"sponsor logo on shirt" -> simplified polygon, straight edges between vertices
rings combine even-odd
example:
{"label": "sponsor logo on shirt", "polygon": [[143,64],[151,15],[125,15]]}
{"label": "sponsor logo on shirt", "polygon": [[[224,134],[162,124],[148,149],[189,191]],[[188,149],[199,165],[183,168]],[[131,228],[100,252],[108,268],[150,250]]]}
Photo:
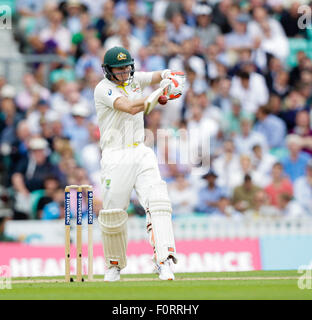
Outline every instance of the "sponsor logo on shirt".
{"label": "sponsor logo on shirt", "polygon": [[131,87],[132,91],[135,92],[140,92],[140,87],[137,85],[139,84],[133,83],[132,82]]}
{"label": "sponsor logo on shirt", "polygon": [[112,90],[110,88],[108,91],[108,92],[109,97],[112,93]]}

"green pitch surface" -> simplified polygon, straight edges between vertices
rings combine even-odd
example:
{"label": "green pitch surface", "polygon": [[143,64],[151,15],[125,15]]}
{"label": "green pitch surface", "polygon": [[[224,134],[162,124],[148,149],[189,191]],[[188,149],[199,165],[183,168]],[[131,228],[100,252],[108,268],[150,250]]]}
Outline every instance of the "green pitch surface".
{"label": "green pitch surface", "polygon": [[152,274],[136,275],[121,275],[121,281],[112,283],[103,282],[103,276],[99,277],[95,277],[95,281],[78,283],[77,282],[65,283],[63,278],[13,278],[11,282],[12,289],[4,289],[0,290],[0,300],[7,299],[38,299],[42,300],[53,299],[53,300],[78,299],[129,300],[207,300],[214,299],[218,300],[237,299],[241,300],[252,299],[250,300],[263,299],[267,300],[274,299],[312,299],[312,289],[299,289],[298,284],[298,279],[303,275],[294,270],[292,271],[261,271],[239,272],[201,273],[186,273],[176,274],[176,281],[164,281],[158,280],[157,276]]}

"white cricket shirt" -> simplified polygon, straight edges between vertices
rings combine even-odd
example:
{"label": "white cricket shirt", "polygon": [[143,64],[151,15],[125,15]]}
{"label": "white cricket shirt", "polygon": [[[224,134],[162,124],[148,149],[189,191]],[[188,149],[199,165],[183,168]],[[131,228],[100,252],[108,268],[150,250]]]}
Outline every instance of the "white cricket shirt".
{"label": "white cricket shirt", "polygon": [[144,142],[144,123],[143,112],[140,112],[134,115],[114,109],[114,101],[119,97],[124,96],[133,101],[142,98],[142,92],[145,87],[151,84],[153,72],[135,72],[133,80],[130,85],[120,86],[105,78],[98,83],[94,91],[94,97],[98,123],[101,135],[100,142],[102,151],[109,148],[116,149],[123,148],[135,142]]}

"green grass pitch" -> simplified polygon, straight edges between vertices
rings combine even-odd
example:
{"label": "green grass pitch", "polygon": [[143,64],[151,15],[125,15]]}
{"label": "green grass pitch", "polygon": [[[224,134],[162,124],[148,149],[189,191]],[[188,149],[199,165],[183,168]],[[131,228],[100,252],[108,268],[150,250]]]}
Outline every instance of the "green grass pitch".
{"label": "green grass pitch", "polygon": [[78,282],[65,283],[63,277],[53,278],[13,278],[11,282],[12,289],[4,289],[0,290],[0,300],[13,299],[65,300],[66,299],[77,300],[95,299],[108,300],[259,300],[275,300],[298,299],[303,300],[312,298],[312,289],[299,289],[298,284],[298,280],[301,275],[295,270],[289,271],[260,271],[238,272],[184,273],[176,274],[176,281],[160,281],[155,274],[133,275],[122,275],[120,282],[108,283],[103,281],[103,276],[96,276],[94,282],[88,282],[76,283]]}

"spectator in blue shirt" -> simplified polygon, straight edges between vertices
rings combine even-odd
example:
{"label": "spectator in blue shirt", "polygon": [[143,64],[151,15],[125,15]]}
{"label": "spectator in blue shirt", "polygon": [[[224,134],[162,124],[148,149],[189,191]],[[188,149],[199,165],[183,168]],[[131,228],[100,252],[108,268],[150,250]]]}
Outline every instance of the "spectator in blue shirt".
{"label": "spectator in blue shirt", "polygon": [[279,118],[275,115],[271,114],[268,106],[260,106],[256,113],[256,116],[258,121],[255,126],[255,130],[263,134],[266,138],[268,144],[270,148],[280,148],[284,146],[284,141],[286,133],[286,126],[284,122]]}
{"label": "spectator in blue shirt", "polygon": [[290,154],[283,158],[281,161],[284,167],[285,172],[293,182],[298,178],[304,175],[306,170],[306,166],[311,157],[310,155],[306,153],[301,151],[302,149],[302,139],[299,135],[291,134],[286,137],[286,142],[289,153]]}
{"label": "spectator in blue shirt", "polygon": [[306,175],[298,178],[295,182],[294,185],[294,196],[298,203],[305,209],[307,213],[311,214],[312,212],[312,161],[311,159],[307,162],[306,167]]}
{"label": "spectator in blue shirt", "polygon": [[219,200],[222,196],[226,195],[225,189],[222,188],[216,185],[216,180],[217,176],[215,172],[213,170],[209,170],[206,174],[201,177],[207,181],[207,183],[208,183],[206,187],[202,188],[199,192],[198,197],[198,203],[196,207],[195,211],[202,213],[206,213],[210,214],[212,213],[217,209]]}

